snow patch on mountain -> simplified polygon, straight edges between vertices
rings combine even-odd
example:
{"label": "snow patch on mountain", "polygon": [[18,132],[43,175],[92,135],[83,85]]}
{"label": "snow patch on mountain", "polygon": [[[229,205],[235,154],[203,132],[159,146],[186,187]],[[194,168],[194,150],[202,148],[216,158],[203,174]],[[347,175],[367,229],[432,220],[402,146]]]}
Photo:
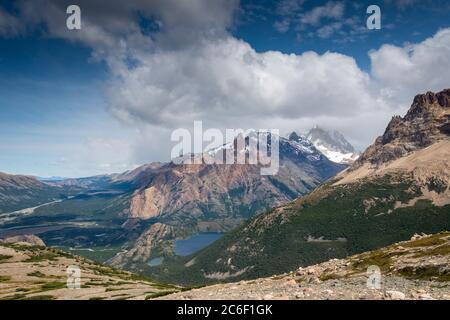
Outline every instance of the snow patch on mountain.
{"label": "snow patch on mountain", "polygon": [[316,126],[308,132],[306,136],[309,141],[323,154],[330,160],[336,163],[346,164],[350,164],[354,162],[359,157],[359,153],[356,152],[354,148],[345,138],[340,132],[336,131],[328,131]]}
{"label": "snow patch on mountain", "polygon": [[359,154],[355,153],[344,153],[337,151],[331,150],[324,146],[317,143],[318,144],[315,144],[316,148],[321,152],[330,160],[336,163],[347,164],[353,163],[359,156]]}

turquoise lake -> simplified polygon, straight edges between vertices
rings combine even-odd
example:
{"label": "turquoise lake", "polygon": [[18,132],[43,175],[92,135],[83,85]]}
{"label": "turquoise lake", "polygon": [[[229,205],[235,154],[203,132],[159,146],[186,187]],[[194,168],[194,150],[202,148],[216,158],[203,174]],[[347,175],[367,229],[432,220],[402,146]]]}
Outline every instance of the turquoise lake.
{"label": "turquoise lake", "polygon": [[187,256],[196,252],[200,250],[209,245],[220,238],[225,234],[223,233],[214,233],[203,233],[197,234],[186,239],[180,240],[175,241],[175,254],[181,256]]}
{"label": "turquoise lake", "polygon": [[159,257],[151,259],[148,263],[150,266],[158,266],[162,264],[163,260],[163,258],[162,257]]}

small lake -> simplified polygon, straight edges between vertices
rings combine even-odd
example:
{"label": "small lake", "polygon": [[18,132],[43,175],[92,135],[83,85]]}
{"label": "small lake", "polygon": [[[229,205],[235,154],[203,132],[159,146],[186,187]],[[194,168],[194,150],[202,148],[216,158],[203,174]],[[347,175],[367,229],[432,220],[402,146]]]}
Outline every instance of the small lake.
{"label": "small lake", "polygon": [[163,258],[162,257],[159,257],[151,259],[148,263],[149,266],[158,266],[162,264],[163,260]]}
{"label": "small lake", "polygon": [[201,233],[182,240],[175,240],[175,254],[179,256],[187,256],[192,254],[200,250],[209,245],[220,238],[225,234],[223,233],[214,233]]}

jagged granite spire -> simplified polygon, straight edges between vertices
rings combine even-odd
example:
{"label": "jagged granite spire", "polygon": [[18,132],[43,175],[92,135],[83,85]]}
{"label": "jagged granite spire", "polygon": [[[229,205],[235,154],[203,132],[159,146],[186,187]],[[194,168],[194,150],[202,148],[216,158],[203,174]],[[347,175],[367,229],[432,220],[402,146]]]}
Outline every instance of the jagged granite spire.
{"label": "jagged granite spire", "polygon": [[368,147],[355,164],[355,168],[361,166],[363,163],[368,162],[374,165],[379,165],[396,159],[404,156],[413,151],[427,147],[438,141],[450,138],[450,88],[437,93],[429,92],[416,96],[413,101],[412,106],[404,117],[394,116],[388,125],[383,135],[377,138],[374,144]]}

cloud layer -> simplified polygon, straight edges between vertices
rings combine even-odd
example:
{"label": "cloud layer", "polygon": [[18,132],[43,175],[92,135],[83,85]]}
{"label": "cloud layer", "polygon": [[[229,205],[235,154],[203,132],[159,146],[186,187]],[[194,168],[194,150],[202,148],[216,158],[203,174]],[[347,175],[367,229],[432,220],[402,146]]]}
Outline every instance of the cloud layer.
{"label": "cloud layer", "polygon": [[370,52],[370,56],[372,65],[372,73],[374,80],[380,87],[382,92],[393,102],[400,104],[404,103],[406,99],[411,99],[415,94],[430,90],[435,91],[450,87],[450,73],[446,71],[450,69],[450,29],[443,29],[434,36],[420,43],[414,44],[407,44],[402,47],[390,45],[384,45],[378,50]]}
{"label": "cloud layer", "polygon": [[[450,29],[441,30],[435,36],[420,43],[401,46],[385,45],[370,53],[372,69],[370,75],[362,70],[352,57],[337,53],[328,52],[321,55],[314,52],[306,52],[300,55],[286,54],[276,51],[257,53],[248,42],[234,38],[228,30],[233,24],[233,18],[238,8],[238,1],[189,0],[189,6],[174,0],[112,2],[106,11],[99,1],[80,1],[83,17],[82,31],[70,32],[65,29],[65,1],[40,0],[21,3],[20,16],[30,27],[45,23],[47,35],[81,43],[92,48],[92,58],[107,62],[110,77],[104,87],[110,113],[123,123],[140,130],[140,137],[122,149],[138,162],[168,158],[170,153],[170,131],[179,127],[191,128],[194,120],[203,120],[206,127],[229,128],[277,128],[284,132],[296,129],[306,130],[316,124],[339,130],[360,148],[372,142],[377,134],[381,134],[391,115],[405,112],[415,94],[430,90],[439,90],[450,86],[450,62]],[[342,19],[343,7],[339,2],[329,2],[326,6],[306,13],[300,18],[303,24],[318,24],[322,18]],[[12,23],[0,26],[0,30],[21,30]],[[283,10],[299,2],[286,2],[278,10]],[[12,15],[9,21],[17,21]],[[101,145],[109,145],[102,140]]]}

